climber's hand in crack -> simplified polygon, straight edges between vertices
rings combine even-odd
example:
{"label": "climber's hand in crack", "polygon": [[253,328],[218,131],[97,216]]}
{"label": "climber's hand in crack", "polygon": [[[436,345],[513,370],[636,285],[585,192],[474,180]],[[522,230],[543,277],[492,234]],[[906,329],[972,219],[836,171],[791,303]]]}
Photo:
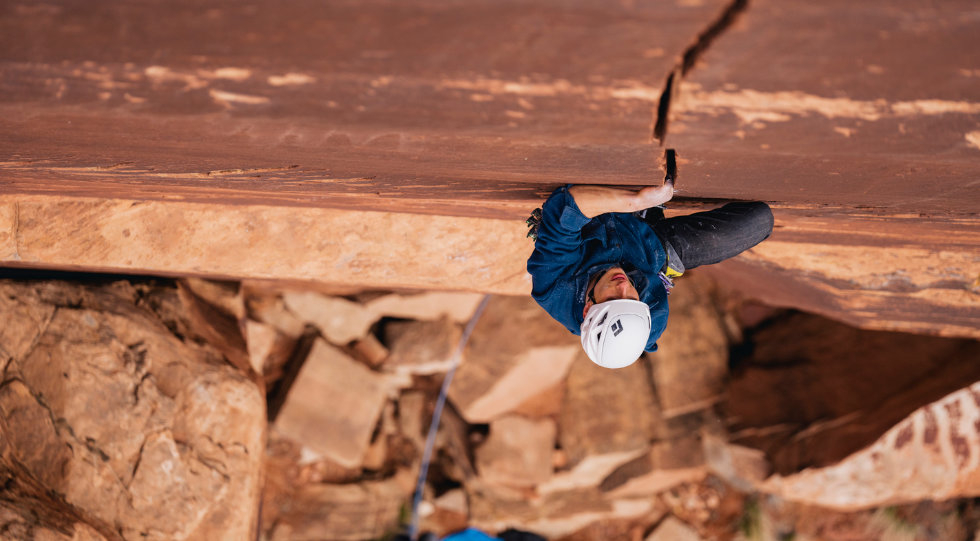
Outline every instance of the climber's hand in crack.
{"label": "climber's hand in crack", "polygon": [[672,198],[674,191],[673,182],[666,182],[659,186],[650,186],[637,191],[628,189],[597,185],[575,185],[568,190],[582,214],[589,218],[610,212],[631,213],[664,204]]}

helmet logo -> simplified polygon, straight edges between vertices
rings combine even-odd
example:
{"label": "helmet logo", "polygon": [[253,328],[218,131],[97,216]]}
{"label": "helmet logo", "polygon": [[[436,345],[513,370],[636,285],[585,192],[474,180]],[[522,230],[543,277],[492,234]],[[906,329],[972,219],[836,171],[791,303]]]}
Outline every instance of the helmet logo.
{"label": "helmet logo", "polygon": [[623,330],[623,325],[622,325],[620,320],[618,318],[611,326],[610,328],[614,335],[614,336],[618,336]]}

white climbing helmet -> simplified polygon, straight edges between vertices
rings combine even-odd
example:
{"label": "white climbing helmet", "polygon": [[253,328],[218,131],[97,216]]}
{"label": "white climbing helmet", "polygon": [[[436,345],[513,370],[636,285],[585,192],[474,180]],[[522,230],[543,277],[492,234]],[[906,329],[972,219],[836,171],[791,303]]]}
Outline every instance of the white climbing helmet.
{"label": "white climbing helmet", "polygon": [[622,368],[630,365],[638,359],[644,350],[650,334],[651,322],[649,307],[641,301],[626,299],[616,299],[596,304],[590,307],[581,326],[581,340],[583,348],[591,360],[598,365],[607,368]]}

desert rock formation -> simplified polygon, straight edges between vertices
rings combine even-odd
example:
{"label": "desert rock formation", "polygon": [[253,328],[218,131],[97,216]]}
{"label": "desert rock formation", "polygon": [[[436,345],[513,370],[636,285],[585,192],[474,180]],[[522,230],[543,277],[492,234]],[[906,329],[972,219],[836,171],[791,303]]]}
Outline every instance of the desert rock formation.
{"label": "desert rock formation", "polygon": [[531,249],[519,221],[556,186],[568,182],[645,185],[660,182],[658,142],[678,148],[682,182],[674,208],[685,212],[732,199],[764,199],[776,209],[776,233],[758,250],[719,271],[771,304],[800,308],[859,325],[891,330],[977,336],[977,225],[975,180],[980,172],[978,68],[971,53],[980,46],[972,1],[954,0],[924,7],[913,1],[809,4],[760,0],[546,4],[407,2],[262,2],[247,5],[108,3],[82,8],[67,3],[11,4],[0,18],[0,49],[5,50],[0,110],[0,260],[6,266],[259,279],[371,288],[409,288],[526,294],[530,287],[522,266]]}
{"label": "desert rock formation", "polygon": [[[459,336],[461,306],[475,307],[473,294],[414,295],[370,293],[340,298],[305,291],[300,309],[293,312],[297,292],[245,287],[233,282],[124,280],[89,275],[87,283],[20,278],[2,280],[0,347],[5,375],[0,386],[0,471],[6,480],[0,505],[3,531],[15,539],[242,539],[374,539],[397,530],[411,498],[439,384]],[[907,505],[931,498],[955,501],[979,494],[976,385],[963,388],[962,381],[976,381],[977,341],[859,330],[823,318],[741,302],[694,270],[672,294],[674,339],[627,370],[601,370],[587,360],[569,335],[525,297],[493,297],[475,329],[440,427],[421,509],[423,527],[442,534],[470,524],[494,531],[517,527],[556,539],[604,539],[638,535],[731,538],[740,519],[799,530],[809,514],[832,521],[831,507],[844,512]],[[333,318],[339,305],[369,316],[340,330]],[[733,368],[703,348],[735,351]],[[362,355],[357,346],[367,340],[381,356]],[[234,360],[247,352],[266,352],[258,362]],[[405,372],[405,358],[430,370]],[[380,307],[397,307],[398,318],[386,317]],[[272,343],[286,344],[281,354],[269,354]],[[678,377],[678,362],[696,377]],[[755,506],[756,497],[785,504]],[[210,326],[200,323],[200,313],[211,313]],[[233,336],[214,339],[216,327]]]}
{"label": "desert rock formation", "polygon": [[[398,528],[413,490],[436,394],[466,323],[484,293],[494,294],[466,349],[439,429],[422,510],[424,528],[443,534],[469,524],[495,531],[518,526],[555,539],[680,539],[887,536],[892,530],[964,540],[980,531],[978,397],[980,105],[980,14],[975,1],[711,0],[530,2],[394,0],[28,2],[0,4],[0,536],[15,539],[378,539]],[[585,360],[577,343],[530,301],[524,217],[562,183],[651,186],[664,176],[658,159],[666,146],[678,149],[680,178],[667,215],[697,211],[734,200],[764,200],[775,209],[773,237],[735,259],[687,275],[671,297],[672,321],[658,353],[623,371],[602,371]]]}

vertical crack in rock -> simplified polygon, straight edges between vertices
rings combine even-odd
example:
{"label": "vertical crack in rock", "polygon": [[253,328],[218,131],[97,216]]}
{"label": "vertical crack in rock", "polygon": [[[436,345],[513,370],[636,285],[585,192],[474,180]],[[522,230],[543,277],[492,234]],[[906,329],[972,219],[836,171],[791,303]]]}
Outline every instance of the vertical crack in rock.
{"label": "vertical crack in rock", "polygon": [[694,43],[685,50],[679,63],[668,76],[665,82],[663,91],[658,102],[652,135],[662,146],[667,133],[670,105],[675,90],[680,84],[680,79],[686,75],[695,65],[702,54],[709,48],[713,41],[731,26],[737,18],[748,7],[748,0],[733,0],[714,22],[707,27],[698,37]]}
{"label": "vertical crack in rock", "polygon": [[19,202],[14,202],[14,223],[13,227],[14,247],[14,252],[12,259],[16,261],[22,260],[19,253],[20,221],[20,213]]}
{"label": "vertical crack in rock", "polygon": [[673,82],[677,73],[676,67],[670,74],[665,82],[664,89],[659,99],[657,107],[655,111],[655,118],[653,132],[653,136],[662,146],[664,143],[664,139],[666,135],[668,114],[673,88]]}
{"label": "vertical crack in rock", "polygon": [[283,375],[267,392],[267,421],[270,425],[275,422],[277,416],[285,402],[286,396],[297,376],[303,364],[311,351],[316,340],[320,336],[318,331],[308,324],[283,368]]}

